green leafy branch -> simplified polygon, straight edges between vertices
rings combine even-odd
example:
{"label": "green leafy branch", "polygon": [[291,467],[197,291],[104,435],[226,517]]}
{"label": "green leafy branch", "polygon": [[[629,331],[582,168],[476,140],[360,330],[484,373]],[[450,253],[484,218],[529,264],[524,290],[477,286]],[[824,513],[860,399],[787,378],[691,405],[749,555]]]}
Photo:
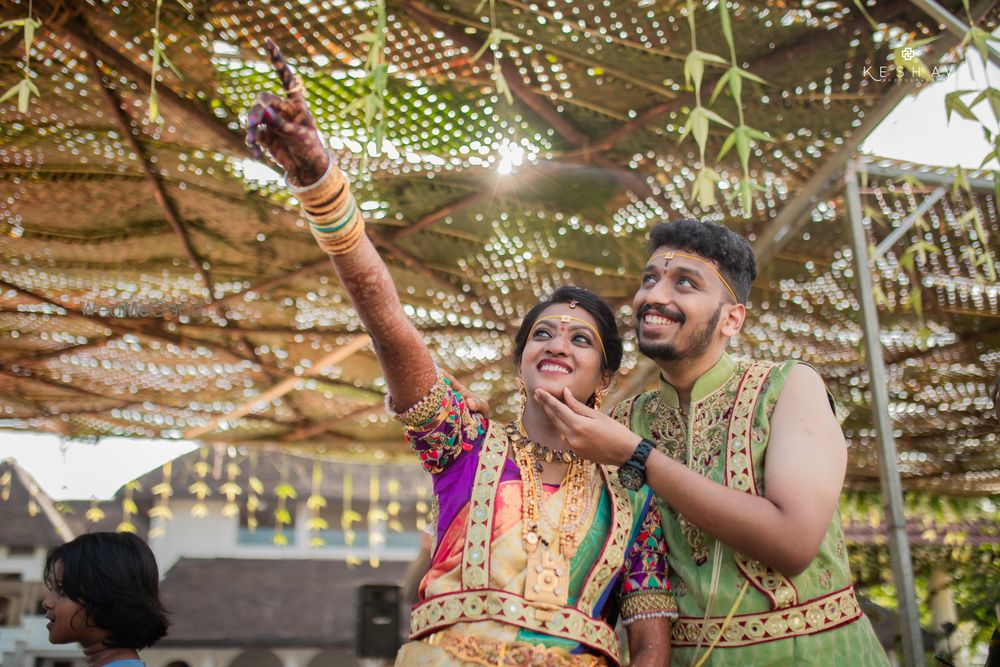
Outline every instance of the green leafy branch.
{"label": "green leafy branch", "polygon": [[[351,113],[359,109],[363,110],[365,126],[369,136],[374,141],[376,153],[381,153],[386,131],[386,113],[385,99],[388,83],[388,65],[385,59],[385,51],[387,28],[387,17],[385,0],[376,0],[373,6],[376,19],[374,29],[357,36],[358,41],[368,45],[365,62],[366,77],[361,81],[361,89],[365,92],[347,106],[344,113]],[[367,165],[367,150],[362,155],[362,164]]]}
{"label": "green leafy branch", "polygon": [[491,79],[498,97],[503,96],[509,104],[513,104],[513,96],[504,76],[500,62],[500,51],[499,46],[505,41],[517,42],[518,38],[515,34],[496,28],[495,5],[495,0],[481,0],[474,13],[479,14],[488,1],[489,7],[489,17],[491,30],[486,40],[480,48],[471,58],[471,62],[475,62],[488,50],[492,51],[493,59],[491,70]]}
{"label": "green leafy branch", "polygon": [[691,50],[685,59],[684,72],[686,85],[693,88],[695,96],[695,105],[689,113],[679,141],[683,141],[689,135],[693,136],[699,150],[700,168],[696,175],[693,187],[693,196],[703,208],[714,205],[717,201],[715,192],[717,185],[721,178],[717,172],[706,164],[705,155],[710,126],[712,122],[732,128],[732,124],[702,105],[701,88],[706,63],[727,64],[724,59],[716,55],[698,50],[696,29],[695,8],[693,0],[687,0],[687,14],[691,35]]}
{"label": "green leafy branch", "polygon": [[[967,55],[971,47],[977,51],[983,65],[985,84],[981,89],[964,89],[952,91],[945,96],[946,119],[949,123],[953,114],[979,125],[990,148],[980,163],[980,170],[993,160],[1000,162],[1000,90],[992,86],[989,76],[990,43],[1000,43],[1000,38],[977,26],[970,9],[969,0],[963,0],[963,5],[970,28],[959,46]],[[957,221],[965,233],[974,233],[979,241],[980,248],[974,249],[970,244],[964,248],[963,253],[978,281],[991,284],[998,281],[994,258],[990,248],[989,239],[978,209],[974,206]],[[971,193],[971,188],[961,165],[956,165],[951,172],[954,176],[953,190],[957,194],[961,189]],[[1000,198],[1000,172],[993,170],[994,195]],[[984,105],[989,109],[989,114],[976,114],[976,108]],[[969,222],[973,223],[970,230]]]}
{"label": "green leafy branch", "polygon": [[763,190],[753,182],[750,174],[749,163],[750,150],[754,141],[773,143],[775,141],[770,135],[746,125],[742,100],[743,79],[763,85],[768,85],[765,80],[741,68],[737,59],[727,0],[721,0],[719,6],[721,25],[730,53],[730,67],[717,83],[710,102],[713,104],[720,93],[727,87],[736,105],[739,124],[732,131],[723,144],[717,159],[721,159],[735,145],[740,162],[743,176],[739,183],[739,193],[745,216],[750,216],[752,203],[751,189]]}
{"label": "green leafy branch", "polygon": [[[734,146],[741,164],[743,176],[740,182],[740,195],[745,214],[749,215],[751,208],[751,191],[757,187],[751,179],[749,164],[750,152],[754,142],[774,142],[770,135],[746,125],[742,100],[743,80],[765,84],[764,80],[740,67],[737,57],[728,6],[725,0],[719,3],[722,30],[730,51],[730,61],[717,55],[699,50],[697,45],[695,5],[693,0],[687,0],[687,13],[691,36],[691,50],[685,59],[684,70],[686,85],[693,88],[696,103],[689,113],[681,135],[681,142],[690,134],[698,146],[701,165],[695,179],[692,196],[702,208],[717,204],[716,189],[721,178],[717,171],[706,163],[705,155],[711,123],[725,126],[731,130],[716,159],[721,160]],[[702,103],[702,86],[706,64],[729,66],[717,82],[709,103],[713,104],[722,92],[728,90],[737,108],[739,124],[735,126]]]}
{"label": "green leafy branch", "polygon": [[[156,85],[158,75],[162,64],[168,68],[179,78],[183,78],[180,72],[167,57],[164,45],[161,38],[160,23],[161,11],[163,0],[156,0],[154,19],[154,26],[151,33],[153,39],[152,52],[152,60],[150,80],[150,91],[148,101],[148,117],[150,121],[160,123],[162,119],[159,113]],[[187,12],[192,13],[193,9],[185,0],[176,0]]]}
{"label": "green leafy branch", "polygon": [[1000,43],[1000,38],[993,35],[989,32],[977,26],[975,21],[972,16],[969,0],[963,0],[963,5],[970,29],[961,42],[960,48],[964,48],[971,44],[975,47],[980,54],[985,68],[988,62],[990,53],[989,42]]}
{"label": "green leafy branch", "polygon": [[[994,125],[1000,123],[1000,91],[992,87],[988,87],[983,90],[969,89],[956,90],[946,94],[945,99],[946,118],[949,122],[953,114],[981,125],[986,140],[991,144],[991,149],[983,159],[980,165],[980,169],[994,159],[1000,160],[1000,132],[984,123],[974,111],[976,107],[986,102],[993,115]],[[968,188],[964,173],[960,174],[956,173],[956,187]],[[966,101],[970,96],[976,96],[970,101]]]}
{"label": "green leafy branch", "polygon": [[27,18],[6,21],[0,25],[0,30],[19,28],[23,30],[24,48],[24,75],[22,79],[6,91],[0,98],[0,104],[16,96],[18,112],[25,114],[28,110],[31,96],[40,97],[40,92],[31,79],[31,49],[36,30],[42,25],[41,21],[33,18],[30,2]]}

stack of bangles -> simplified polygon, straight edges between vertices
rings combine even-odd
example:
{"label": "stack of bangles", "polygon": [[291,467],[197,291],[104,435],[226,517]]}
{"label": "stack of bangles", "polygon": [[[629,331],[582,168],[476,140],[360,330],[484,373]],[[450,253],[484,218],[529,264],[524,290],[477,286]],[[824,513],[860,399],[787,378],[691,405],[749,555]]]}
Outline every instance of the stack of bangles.
{"label": "stack of bangles", "polygon": [[290,190],[299,200],[306,217],[310,224],[310,229],[320,248],[330,255],[341,255],[349,253],[357,247],[364,235],[364,221],[342,171],[335,164],[331,155],[327,169],[323,176],[314,184],[299,188],[289,185]]}

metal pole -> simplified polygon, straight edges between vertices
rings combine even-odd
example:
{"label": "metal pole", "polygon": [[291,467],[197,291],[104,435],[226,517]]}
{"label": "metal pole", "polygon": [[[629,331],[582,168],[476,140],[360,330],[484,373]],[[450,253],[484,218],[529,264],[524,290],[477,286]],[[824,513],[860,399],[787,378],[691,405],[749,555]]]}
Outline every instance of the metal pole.
{"label": "metal pole", "polygon": [[862,221],[862,208],[856,163],[850,162],[845,173],[846,195],[856,277],[861,311],[874,421],[878,435],[880,479],[887,523],[889,549],[898,604],[898,612],[903,650],[903,662],[906,667],[917,667],[923,665],[922,640],[909,544],[906,530],[901,482],[897,465],[897,453],[892,424],[888,409],[889,404],[886,375],[880,340],[878,315],[873,295],[873,288],[866,236]]}
{"label": "metal pole", "polygon": [[871,260],[876,260],[892,247],[923,215],[947,193],[947,188],[940,187],[922,201],[917,210],[913,212],[905,219],[878,245]]}
{"label": "metal pole", "polygon": [[[934,185],[945,186],[949,188],[954,187],[956,177],[949,173],[945,174],[928,171],[916,171],[870,163],[858,163],[858,170],[865,172],[870,176],[893,179],[900,179],[911,178],[924,185]],[[966,180],[971,190],[978,190],[988,193],[993,193],[995,189],[993,181],[981,178],[967,177]]]}
{"label": "metal pole", "polygon": [[[960,39],[964,39],[971,28],[960,20],[934,0],[912,0],[912,2],[937,21],[944,26],[946,30]],[[989,59],[995,64],[1000,65],[1000,54],[993,47],[988,45]]]}

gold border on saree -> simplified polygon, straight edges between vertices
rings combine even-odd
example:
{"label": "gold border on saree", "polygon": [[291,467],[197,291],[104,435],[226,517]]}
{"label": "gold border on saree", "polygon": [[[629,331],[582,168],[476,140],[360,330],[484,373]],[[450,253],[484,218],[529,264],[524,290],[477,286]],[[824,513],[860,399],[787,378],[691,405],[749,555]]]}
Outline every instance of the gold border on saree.
{"label": "gold border on saree", "polygon": [[423,639],[429,644],[440,648],[461,661],[489,667],[500,665],[543,665],[547,667],[605,667],[608,663],[603,657],[591,655],[576,655],[559,648],[524,642],[507,642],[492,638],[467,635],[451,630],[443,630]]}
{"label": "gold border on saree", "polygon": [[563,607],[551,612],[551,617],[542,622],[535,618],[534,609],[523,597],[505,591],[487,590],[483,591],[460,591],[442,594],[424,601],[416,606],[411,613],[411,639],[418,639],[427,634],[438,631],[460,622],[491,620],[578,642],[617,659],[618,653],[618,641],[614,631],[608,624],[573,607]]}

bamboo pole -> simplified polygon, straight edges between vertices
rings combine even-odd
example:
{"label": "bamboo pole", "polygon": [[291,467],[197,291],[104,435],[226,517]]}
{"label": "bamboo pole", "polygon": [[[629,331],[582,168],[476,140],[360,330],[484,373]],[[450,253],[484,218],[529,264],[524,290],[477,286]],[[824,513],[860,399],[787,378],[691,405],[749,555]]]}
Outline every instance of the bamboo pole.
{"label": "bamboo pole", "polygon": [[350,342],[337,348],[319,360],[308,370],[300,376],[289,376],[257,396],[230,411],[225,414],[213,418],[204,425],[190,429],[183,434],[186,439],[194,439],[212,431],[222,424],[239,418],[251,412],[256,406],[269,403],[293,391],[300,382],[307,378],[316,376],[329,367],[339,363],[368,345],[371,341],[368,335],[359,335]]}

